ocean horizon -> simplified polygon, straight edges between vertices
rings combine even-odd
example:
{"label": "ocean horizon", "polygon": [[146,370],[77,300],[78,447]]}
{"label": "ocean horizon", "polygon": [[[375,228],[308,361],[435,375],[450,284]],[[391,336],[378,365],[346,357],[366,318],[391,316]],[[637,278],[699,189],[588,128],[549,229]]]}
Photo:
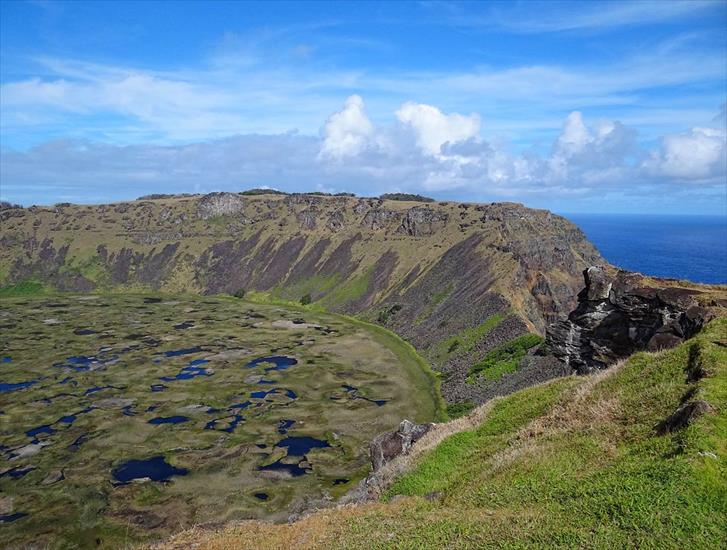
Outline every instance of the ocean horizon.
{"label": "ocean horizon", "polygon": [[711,215],[660,215],[638,214],[581,214],[567,213],[562,215],[580,227],[608,262],[618,267],[652,276],[685,280],[706,284],[727,284],[727,216]]}

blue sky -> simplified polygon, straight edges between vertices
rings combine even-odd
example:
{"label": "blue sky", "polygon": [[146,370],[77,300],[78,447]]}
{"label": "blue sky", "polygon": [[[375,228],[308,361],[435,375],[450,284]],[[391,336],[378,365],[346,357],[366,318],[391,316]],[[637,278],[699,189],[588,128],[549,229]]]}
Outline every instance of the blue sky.
{"label": "blue sky", "polygon": [[564,212],[618,212],[723,214],[727,211],[725,104],[727,97],[727,1],[418,3],[86,2],[4,1],[0,3],[0,196],[17,203],[98,202],[126,199],[153,192],[203,192],[265,186],[288,190],[352,191],[365,196],[390,191],[418,192],[439,198],[475,201],[512,200]]}

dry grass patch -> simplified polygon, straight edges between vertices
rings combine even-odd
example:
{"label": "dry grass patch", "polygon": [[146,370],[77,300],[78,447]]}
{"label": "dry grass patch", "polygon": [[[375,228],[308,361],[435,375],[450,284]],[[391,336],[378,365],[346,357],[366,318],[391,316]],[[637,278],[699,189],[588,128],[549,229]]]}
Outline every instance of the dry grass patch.
{"label": "dry grass patch", "polygon": [[610,395],[606,398],[593,399],[593,391],[600,383],[616,374],[627,362],[621,361],[612,366],[584,378],[582,383],[566,394],[561,401],[546,414],[534,420],[520,430],[516,436],[516,440],[524,440],[557,432],[587,429],[596,425],[607,423],[613,419],[618,410],[620,400],[618,395]]}
{"label": "dry grass patch", "polygon": [[392,509],[407,507],[405,502],[389,505],[377,503],[362,505],[350,505],[329,509],[323,509],[302,518],[294,523],[278,524],[253,520],[233,523],[215,531],[202,525],[182,532],[159,544],[140,547],[147,550],[175,550],[200,549],[209,550],[254,549],[258,550],[307,549],[331,547],[325,541],[335,538],[335,532],[345,530],[348,521],[362,514],[391,513]]}
{"label": "dry grass patch", "polygon": [[566,393],[560,401],[547,413],[535,419],[519,430],[508,447],[496,453],[488,461],[494,471],[500,470],[525,457],[543,454],[552,437],[561,433],[591,431],[597,427],[613,421],[619,410],[620,400],[618,395],[611,394],[607,397],[594,399],[593,392],[600,383],[616,374],[626,362],[622,360],[613,366],[587,377],[571,391]]}

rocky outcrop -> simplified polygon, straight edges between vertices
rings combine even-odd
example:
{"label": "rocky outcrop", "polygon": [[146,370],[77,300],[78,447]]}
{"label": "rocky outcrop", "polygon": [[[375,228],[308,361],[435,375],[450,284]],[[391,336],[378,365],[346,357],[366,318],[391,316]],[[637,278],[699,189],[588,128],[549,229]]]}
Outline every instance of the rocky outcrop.
{"label": "rocky outcrop", "polygon": [[309,206],[321,204],[324,200],[321,196],[313,194],[303,193],[293,193],[293,194],[286,196],[283,200],[284,203],[290,207],[301,205],[309,205]]}
{"label": "rocky outcrop", "polygon": [[353,207],[353,210],[355,214],[359,215],[367,211],[373,204],[368,201],[362,200],[358,200]]}
{"label": "rocky outcrop", "polygon": [[641,350],[655,351],[675,346],[697,333],[711,319],[712,313],[706,308],[701,306],[695,298],[701,292],[693,289],[673,286],[655,287],[639,274],[619,271],[613,275],[605,268],[593,266],[584,271],[585,287],[578,296],[578,307],[564,320],[556,323],[548,329],[545,349],[562,360],[574,370],[581,374],[604,368],[619,360]]}
{"label": "rocky outcrop", "polygon": [[339,209],[331,213],[327,222],[326,226],[330,231],[335,232],[342,231],[345,227],[345,220],[343,211]]}
{"label": "rocky outcrop", "polygon": [[366,213],[362,221],[362,226],[367,229],[375,231],[383,229],[387,227],[391,220],[397,216],[397,213],[393,211],[381,208],[373,208]]}
{"label": "rocky outcrop", "polygon": [[0,201],[0,211],[17,209],[21,209],[23,208],[21,205],[15,204],[5,201]]}
{"label": "rocky outcrop", "polygon": [[430,235],[435,233],[443,227],[449,217],[446,213],[437,211],[427,207],[414,207],[407,212],[397,232],[406,234],[412,236]]}
{"label": "rocky outcrop", "polygon": [[242,196],[235,193],[219,192],[215,192],[206,195],[201,198],[197,205],[197,217],[201,219],[209,219],[217,216],[243,214],[245,202]]}
{"label": "rocky outcrop", "polygon": [[310,207],[312,208],[307,208],[298,213],[296,217],[299,225],[302,229],[309,230],[314,230],[316,227],[316,221],[318,212],[315,207]]}
{"label": "rocky outcrop", "polygon": [[408,454],[412,446],[434,427],[434,423],[416,424],[408,420],[403,420],[395,431],[381,434],[372,441],[370,447],[372,465],[374,473],[378,470],[385,464],[389,462],[398,456]]}

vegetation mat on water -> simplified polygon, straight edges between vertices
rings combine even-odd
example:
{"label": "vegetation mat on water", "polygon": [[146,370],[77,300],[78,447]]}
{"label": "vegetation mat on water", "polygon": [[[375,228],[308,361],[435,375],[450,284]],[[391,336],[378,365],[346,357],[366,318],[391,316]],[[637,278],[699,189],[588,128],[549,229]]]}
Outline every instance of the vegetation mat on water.
{"label": "vegetation mat on water", "polygon": [[222,296],[24,294],[0,301],[0,526],[4,546],[101,547],[118,548],[125,544],[158,539],[196,524],[255,518],[281,520],[316,503],[328,503],[356,484],[369,470],[368,442],[377,434],[395,427],[404,417],[425,421],[441,418],[443,408],[432,372],[410,346],[388,331],[337,315],[293,305],[253,303]]}

